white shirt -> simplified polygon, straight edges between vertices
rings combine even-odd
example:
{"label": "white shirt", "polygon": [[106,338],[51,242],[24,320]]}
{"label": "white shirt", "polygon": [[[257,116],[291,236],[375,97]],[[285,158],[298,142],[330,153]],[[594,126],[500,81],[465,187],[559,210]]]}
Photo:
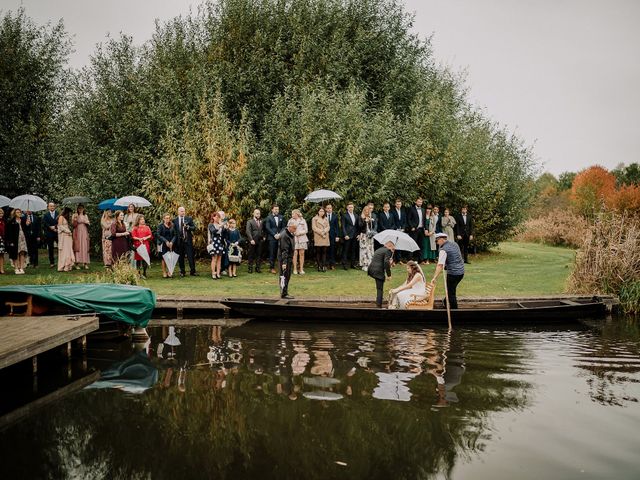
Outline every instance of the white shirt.
{"label": "white shirt", "polygon": [[439,250],[438,265],[443,265],[444,267],[447,257],[447,252],[442,249]]}
{"label": "white shirt", "polygon": [[419,219],[418,228],[423,228],[424,224],[422,210],[421,208],[416,207],[417,209]]}
{"label": "white shirt", "polygon": [[352,221],[352,222],[354,226],[356,222],[355,221],[355,217],[353,213],[349,213],[349,216]]}
{"label": "white shirt", "polygon": [[467,220],[467,215],[465,214],[466,215],[462,215],[463,221],[463,222],[466,226]]}

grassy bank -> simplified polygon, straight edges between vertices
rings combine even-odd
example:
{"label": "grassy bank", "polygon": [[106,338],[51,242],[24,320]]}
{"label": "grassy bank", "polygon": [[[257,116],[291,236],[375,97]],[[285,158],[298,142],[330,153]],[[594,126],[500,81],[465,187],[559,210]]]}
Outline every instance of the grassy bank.
{"label": "grassy bank", "polygon": [[[570,273],[575,251],[570,249],[533,244],[506,242],[492,252],[470,257],[471,264],[466,266],[466,275],[458,290],[460,296],[531,296],[563,293],[566,280]],[[163,279],[159,263],[155,261],[148,273],[148,279],[139,283],[162,295],[191,296],[274,296],[278,293],[277,276],[268,273],[267,268],[260,274],[248,274],[244,265],[239,270],[239,277],[234,279],[224,277],[220,280],[211,280],[208,262],[198,263],[199,277]],[[366,296],[375,294],[374,282],[364,272],[357,270],[345,271],[341,269],[319,274],[310,264],[306,269],[307,275],[291,278],[290,293],[296,297],[325,296]],[[0,276],[0,284],[31,284],[85,282],[94,282],[104,270],[100,263],[92,263],[90,270],[78,270],[68,273],[59,273],[49,268],[46,257],[40,267],[34,269],[28,268],[26,275],[14,275],[10,267],[6,268],[7,274]],[[405,278],[404,266],[396,266],[393,270],[393,276],[388,288],[399,285]],[[434,265],[425,265],[423,269],[429,280],[434,270]],[[439,294],[442,294],[442,282],[439,282]]]}

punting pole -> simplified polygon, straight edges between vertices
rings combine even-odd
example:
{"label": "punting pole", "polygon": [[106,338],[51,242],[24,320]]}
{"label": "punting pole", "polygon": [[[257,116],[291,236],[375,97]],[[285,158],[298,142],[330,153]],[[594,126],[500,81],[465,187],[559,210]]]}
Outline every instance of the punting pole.
{"label": "punting pole", "polygon": [[443,269],[443,276],[445,293],[446,305],[448,322],[448,326],[449,330],[452,330],[452,324],[450,306],[447,284],[447,274],[446,270]]}

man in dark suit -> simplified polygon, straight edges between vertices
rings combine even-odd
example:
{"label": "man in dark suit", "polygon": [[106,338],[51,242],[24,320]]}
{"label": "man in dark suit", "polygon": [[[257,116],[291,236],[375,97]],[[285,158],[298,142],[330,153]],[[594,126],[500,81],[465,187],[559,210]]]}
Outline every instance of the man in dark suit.
{"label": "man in dark suit", "polygon": [[376,283],[376,289],[377,293],[376,298],[376,304],[378,308],[382,308],[383,293],[385,278],[385,273],[387,279],[391,279],[391,261],[395,248],[394,242],[388,242],[383,246],[375,251],[367,271],[368,275],[374,279]]}
{"label": "man in dark suit", "polygon": [[423,201],[422,197],[418,197],[415,202],[409,210],[407,214],[407,223],[408,233],[420,248],[415,252],[413,252],[413,259],[419,263],[421,259],[421,254],[422,242],[424,237],[425,215],[425,209],[422,207]]}
{"label": "man in dark suit", "polygon": [[50,265],[51,269],[55,267],[55,260],[54,256],[55,250],[55,243],[57,240],[57,228],[58,216],[55,203],[49,201],[47,212],[43,215],[42,222],[44,230],[44,236],[47,246]]}
{"label": "man in dark suit", "polygon": [[328,263],[331,270],[335,269],[337,250],[337,246],[340,240],[340,230],[339,226],[338,215],[333,212],[333,206],[330,204],[326,204],[325,210],[330,229],[329,233],[330,241],[328,252]]}
{"label": "man in dark suit", "polygon": [[466,205],[462,207],[460,214],[455,216],[456,225],[455,226],[455,230],[456,240],[463,254],[464,262],[468,264],[468,257],[469,243],[473,240],[474,224],[472,216],[468,212],[468,208]]}
{"label": "man in dark suit", "polygon": [[[407,227],[407,223],[406,212],[403,206],[402,202],[399,198],[395,200],[394,207],[391,212],[394,220],[394,228],[399,231],[405,232]],[[398,263],[407,259],[405,253],[398,250],[396,250],[394,254],[394,262]]]}
{"label": "man in dark suit", "polygon": [[179,255],[179,260],[180,276],[185,277],[185,256],[186,256],[189,264],[191,276],[196,276],[195,261],[193,247],[193,232],[196,228],[191,217],[185,215],[185,207],[179,207],[178,212],[178,216],[172,221],[177,231],[176,251]]}
{"label": "man in dark suit", "polygon": [[390,229],[395,231],[396,227],[395,217],[392,215],[390,206],[389,202],[384,202],[383,206],[383,210],[379,213],[378,218],[378,230],[379,232]]}
{"label": "man in dark suit", "polygon": [[279,206],[274,204],[272,207],[271,212],[268,216],[265,222],[265,225],[267,233],[267,239],[269,251],[269,260],[270,270],[272,274],[276,274],[275,265],[275,261],[276,261],[278,245],[282,230],[284,229],[283,216],[279,214]]}
{"label": "man in dark suit", "polygon": [[40,218],[31,211],[27,210],[23,216],[25,227],[26,225],[25,237],[27,244],[30,266],[34,268],[38,266],[38,255],[39,245],[41,238],[41,225]]}
{"label": "man in dark suit", "polygon": [[349,260],[351,268],[356,268],[358,243],[356,237],[358,234],[358,219],[354,212],[354,204],[350,201],[347,205],[347,212],[344,213],[342,217],[342,233],[343,241],[342,264],[344,269],[347,270],[347,262]]}
{"label": "man in dark suit", "polygon": [[255,262],[255,269],[256,273],[261,273],[260,265],[261,263],[262,247],[265,236],[265,231],[263,223],[261,219],[261,213],[260,209],[256,208],[253,213],[253,216],[247,223],[246,229],[247,239],[249,243],[248,250],[248,272],[253,274],[253,265]]}
{"label": "man in dark suit", "polygon": [[280,286],[281,298],[289,299],[294,298],[288,294],[288,286],[293,266],[293,257],[295,249],[295,245],[294,234],[297,228],[297,222],[291,218],[287,224],[287,228],[283,230],[279,240],[278,261],[280,273]]}

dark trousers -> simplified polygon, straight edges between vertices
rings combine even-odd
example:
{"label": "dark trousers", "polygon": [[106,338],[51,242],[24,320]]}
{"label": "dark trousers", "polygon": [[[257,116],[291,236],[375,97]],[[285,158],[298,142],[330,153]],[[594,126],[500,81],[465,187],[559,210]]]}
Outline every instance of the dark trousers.
{"label": "dark trousers", "polygon": [[327,253],[328,247],[326,246],[319,246],[321,247],[316,246],[315,248],[316,258],[318,268],[326,267],[327,259]]}
{"label": "dark trousers", "polygon": [[463,255],[464,262],[467,263],[468,261],[469,239],[469,235],[464,234],[463,236],[462,234],[462,239],[457,241],[458,244]]}
{"label": "dark trousers", "polygon": [[411,253],[411,259],[419,263],[422,259],[422,250],[421,252],[424,236],[424,228],[418,228],[414,231],[410,231],[409,234],[412,239],[417,243],[419,249]]}
{"label": "dark trousers", "polygon": [[447,291],[451,309],[458,309],[457,297],[457,293],[456,292],[458,284],[462,281],[464,275],[453,275],[447,274],[446,277]]}
{"label": "dark trousers", "polygon": [[49,261],[50,265],[54,265],[55,263],[54,253],[56,249],[55,246],[56,237],[46,237],[46,242],[48,251]]}
{"label": "dark trousers", "polygon": [[280,275],[279,273],[280,289],[281,297],[285,297],[288,293],[288,288],[289,282],[291,275],[292,265],[292,261],[285,262],[286,268],[282,269],[282,264],[279,265]]}
{"label": "dark trousers", "polygon": [[147,272],[147,263],[143,260],[136,260],[136,267],[138,270],[138,271],[142,270],[143,271],[143,275],[146,276]]}
{"label": "dark trousers", "polygon": [[268,241],[269,257],[269,263],[270,269],[274,269],[275,263],[277,257],[278,245],[279,241],[274,238],[270,238]]}
{"label": "dark trousers", "polygon": [[38,242],[36,238],[29,238],[27,241],[29,260],[29,264],[33,267],[38,266]]}
{"label": "dark trousers", "polygon": [[383,306],[382,305],[384,290],[384,284],[385,280],[381,279],[375,278],[376,286],[376,305],[379,307]]}
{"label": "dark trousers", "polygon": [[190,269],[190,274],[196,274],[193,247],[191,243],[183,242],[178,245],[178,249],[179,259],[178,261],[181,274],[185,275],[185,255],[187,258]]}
{"label": "dark trousers", "polygon": [[251,271],[255,262],[256,269],[259,270],[261,261],[262,252],[262,248],[263,240],[255,240],[255,244],[249,243],[248,248],[248,267]]}
{"label": "dark trousers", "polygon": [[347,265],[347,261],[349,261],[351,267],[355,267],[358,257],[356,252],[360,243],[355,238],[351,238],[348,240],[344,240],[342,247],[343,248],[342,255],[342,264],[345,268]]}
{"label": "dark trousers", "polygon": [[337,245],[334,237],[330,237],[330,244],[327,250],[327,262],[329,266],[335,266],[336,262],[336,259]]}

